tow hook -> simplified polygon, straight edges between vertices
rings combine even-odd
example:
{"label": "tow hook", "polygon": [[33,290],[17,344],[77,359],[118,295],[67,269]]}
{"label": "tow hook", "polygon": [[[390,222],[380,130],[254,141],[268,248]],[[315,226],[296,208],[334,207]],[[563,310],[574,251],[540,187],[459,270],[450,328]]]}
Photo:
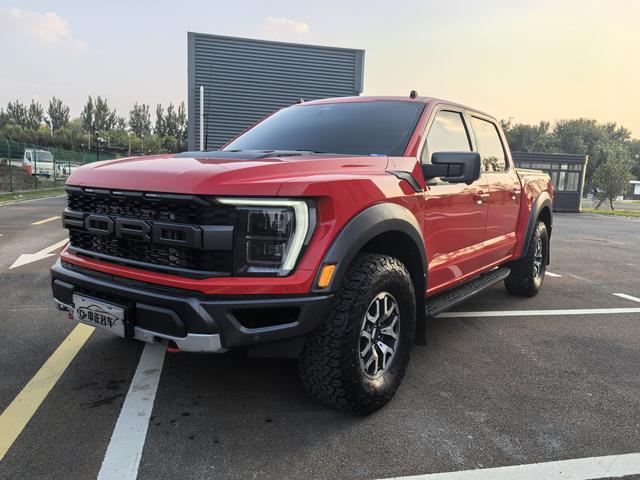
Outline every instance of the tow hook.
{"label": "tow hook", "polygon": [[55,303],[58,310],[62,312],[67,312],[67,315],[70,320],[73,320],[73,307],[70,305],[65,304],[56,300],[55,299]]}
{"label": "tow hook", "polygon": [[166,348],[166,352],[169,353],[180,353],[181,350],[173,340],[169,340],[167,343]]}

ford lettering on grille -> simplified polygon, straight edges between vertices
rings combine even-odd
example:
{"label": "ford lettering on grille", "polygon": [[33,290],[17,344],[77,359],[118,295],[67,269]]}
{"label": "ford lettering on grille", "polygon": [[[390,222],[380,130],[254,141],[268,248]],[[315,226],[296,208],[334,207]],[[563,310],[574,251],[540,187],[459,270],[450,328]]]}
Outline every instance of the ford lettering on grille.
{"label": "ford lettering on grille", "polygon": [[214,246],[216,250],[231,250],[233,239],[233,226],[200,226],[138,220],[134,219],[95,214],[88,214],[66,210],[63,215],[63,224],[65,228],[83,230],[94,235],[162,245],[175,246],[198,249],[207,248]]}

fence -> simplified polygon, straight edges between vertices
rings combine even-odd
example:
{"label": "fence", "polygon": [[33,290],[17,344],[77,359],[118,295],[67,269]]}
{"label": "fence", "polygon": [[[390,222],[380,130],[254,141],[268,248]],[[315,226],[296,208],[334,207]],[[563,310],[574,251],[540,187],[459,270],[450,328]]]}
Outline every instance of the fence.
{"label": "fence", "polygon": [[104,152],[99,152],[99,159],[97,152],[75,151],[56,148],[44,147],[0,138],[0,192],[11,192],[54,187],[63,185],[70,174],[81,165],[99,160],[105,160],[117,158],[115,154]]}

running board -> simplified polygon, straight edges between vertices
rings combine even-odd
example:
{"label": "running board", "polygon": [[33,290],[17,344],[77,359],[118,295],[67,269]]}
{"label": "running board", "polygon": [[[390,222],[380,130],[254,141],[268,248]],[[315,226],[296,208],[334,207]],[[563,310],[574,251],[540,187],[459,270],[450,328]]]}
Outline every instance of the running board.
{"label": "running board", "polygon": [[509,275],[510,271],[509,267],[499,267],[453,289],[426,299],[426,316],[431,317],[450,309],[459,304],[467,300],[496,283],[504,279]]}

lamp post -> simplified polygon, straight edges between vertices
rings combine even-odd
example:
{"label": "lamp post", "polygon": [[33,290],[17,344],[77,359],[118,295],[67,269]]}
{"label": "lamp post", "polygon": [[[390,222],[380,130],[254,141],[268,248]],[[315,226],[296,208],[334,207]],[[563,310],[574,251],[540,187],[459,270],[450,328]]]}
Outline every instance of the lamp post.
{"label": "lamp post", "polygon": [[53,121],[46,117],[44,117],[43,120],[50,128],[50,133],[53,138]]}
{"label": "lamp post", "polygon": [[99,161],[100,145],[100,140],[97,134],[97,131],[94,127],[94,134],[96,141],[96,161]]}

